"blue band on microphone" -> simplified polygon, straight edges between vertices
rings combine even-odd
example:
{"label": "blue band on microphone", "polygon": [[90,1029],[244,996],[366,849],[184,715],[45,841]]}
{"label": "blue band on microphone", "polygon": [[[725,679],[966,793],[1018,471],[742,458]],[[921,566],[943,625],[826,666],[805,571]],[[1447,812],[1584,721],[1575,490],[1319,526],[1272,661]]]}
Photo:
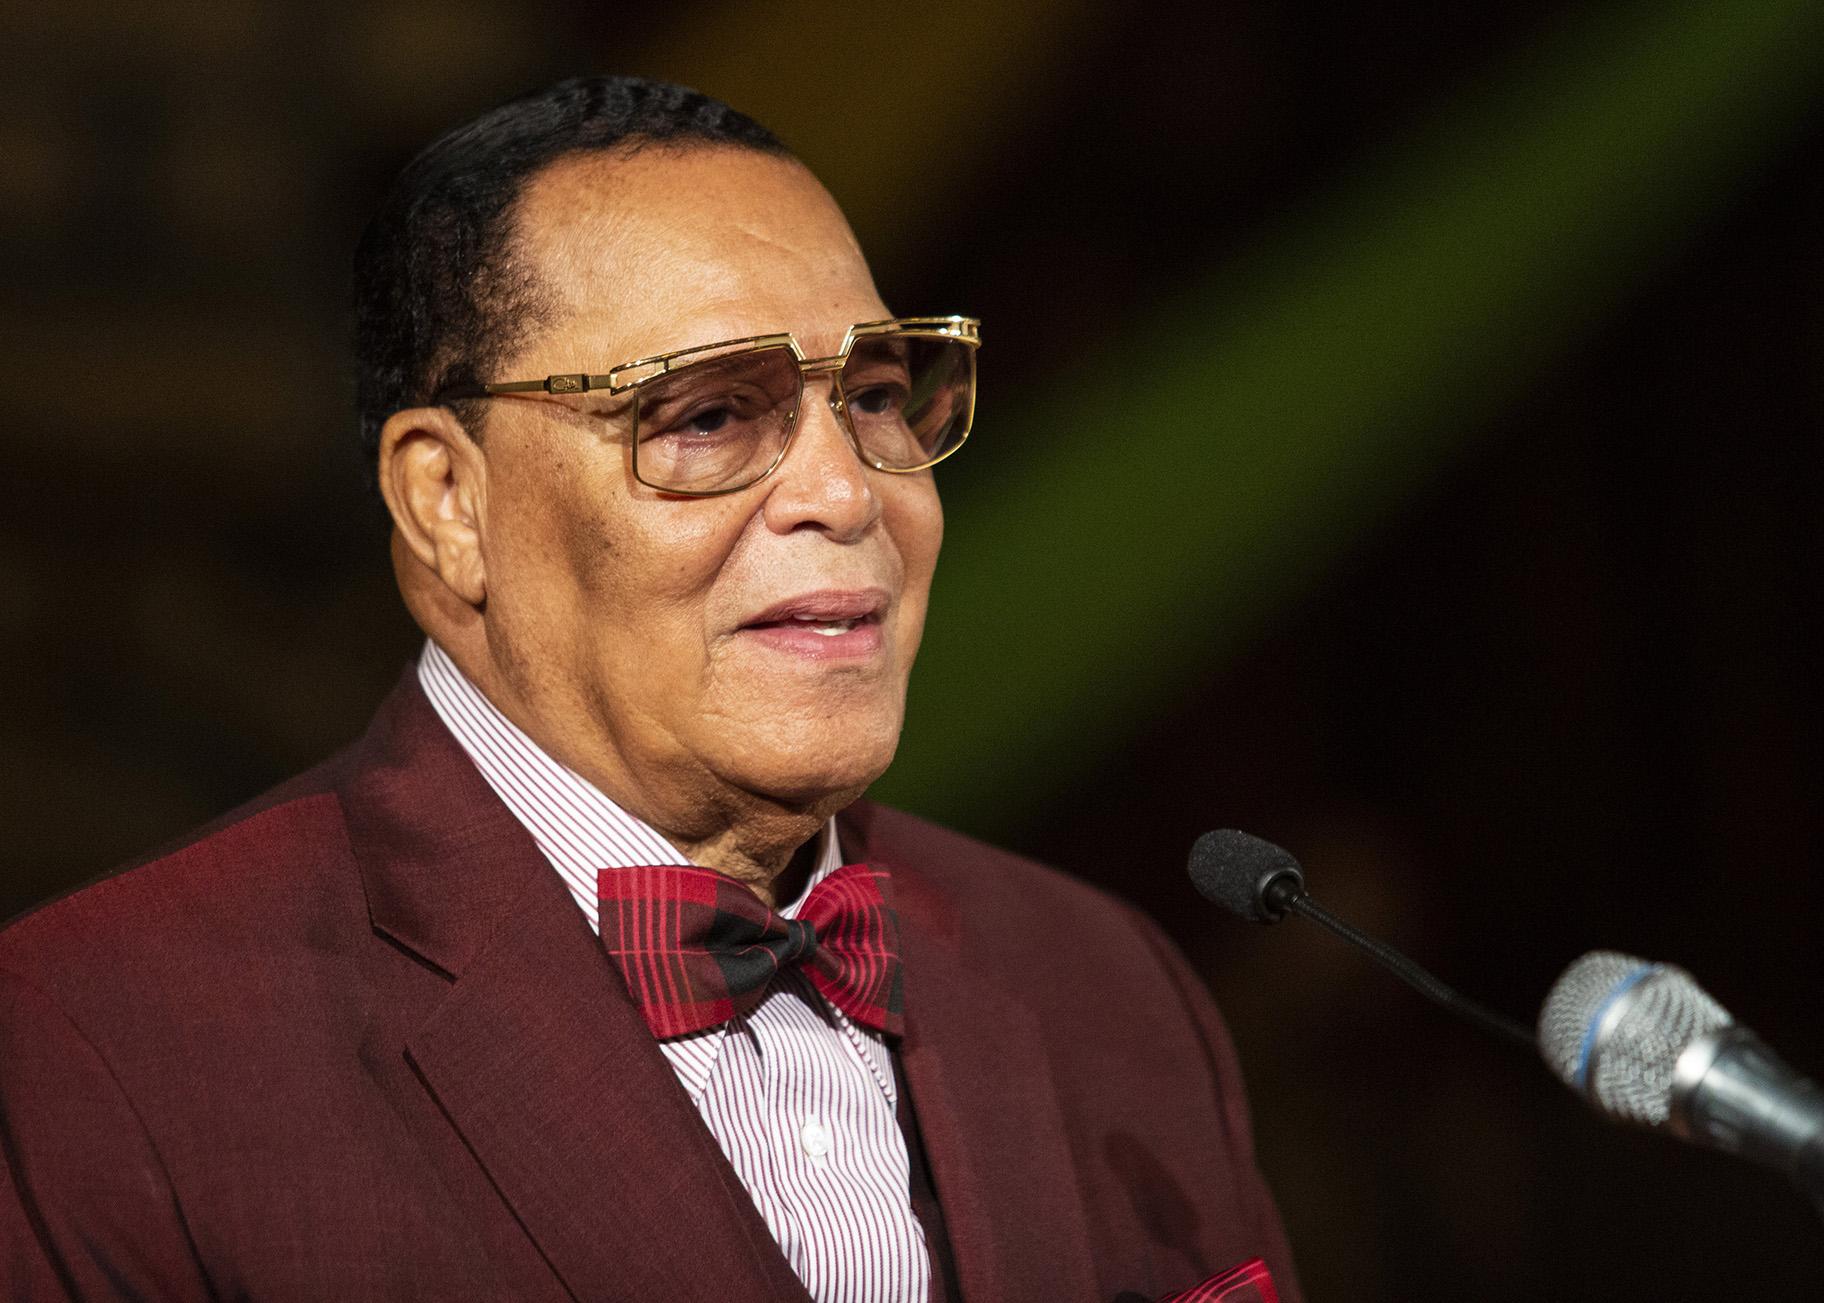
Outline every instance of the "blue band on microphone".
{"label": "blue band on microphone", "polygon": [[1588,1020],[1580,1046],[1578,1059],[1574,1071],[1576,1087],[1580,1090],[1586,1089],[1588,1069],[1598,1030],[1608,1012],[1618,1000],[1642,981],[1659,970],[1660,964],[1644,963],[1617,982]]}

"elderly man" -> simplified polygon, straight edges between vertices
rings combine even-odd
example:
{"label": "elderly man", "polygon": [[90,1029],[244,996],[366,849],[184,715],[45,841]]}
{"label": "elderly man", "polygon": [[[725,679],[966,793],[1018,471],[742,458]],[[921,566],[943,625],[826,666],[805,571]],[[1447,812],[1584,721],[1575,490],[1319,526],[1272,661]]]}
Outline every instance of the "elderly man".
{"label": "elderly man", "polygon": [[931,468],[965,441],[974,410],[976,323],[962,317],[891,317],[833,200],[764,128],[697,93],[632,79],[571,81],[502,107],[439,140],[405,170],[362,244],[357,276],[361,401],[404,601],[428,637],[422,654],[357,745],[162,855],[26,917],[0,936],[0,1283],[7,1298],[1021,1300],[1290,1298],[1290,1266],[1273,1207],[1255,1168],[1234,1057],[1210,1001],[1154,926],[1056,874],[857,798],[892,759],[943,527]]}

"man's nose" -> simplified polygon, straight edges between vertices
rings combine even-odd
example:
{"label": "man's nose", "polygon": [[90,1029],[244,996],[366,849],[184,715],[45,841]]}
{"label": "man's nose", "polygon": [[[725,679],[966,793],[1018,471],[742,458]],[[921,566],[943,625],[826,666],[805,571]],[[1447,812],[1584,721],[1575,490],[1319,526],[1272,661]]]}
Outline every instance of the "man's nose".
{"label": "man's nose", "polygon": [[832,375],[811,375],[806,381],[798,423],[782,461],[770,478],[773,485],[764,508],[768,526],[780,533],[807,526],[825,529],[838,539],[860,537],[880,514],[880,504],[870,472],[848,430],[841,395]]}

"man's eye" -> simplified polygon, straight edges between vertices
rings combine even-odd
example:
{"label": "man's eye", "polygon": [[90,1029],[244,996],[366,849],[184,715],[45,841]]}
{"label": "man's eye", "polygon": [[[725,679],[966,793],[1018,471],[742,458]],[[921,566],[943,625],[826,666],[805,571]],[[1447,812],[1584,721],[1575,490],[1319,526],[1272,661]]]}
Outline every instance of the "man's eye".
{"label": "man's eye", "polygon": [[703,409],[685,418],[679,425],[680,431],[697,435],[709,435],[721,432],[735,419],[735,414],[729,406],[723,405]]}
{"label": "man's eye", "polygon": [[848,401],[851,408],[864,415],[879,416],[895,413],[904,408],[907,395],[902,386],[881,384],[864,388],[850,395]]}
{"label": "man's eye", "polygon": [[724,392],[693,395],[666,396],[646,407],[641,418],[642,438],[666,436],[692,438],[724,438],[739,434],[759,418],[769,405],[764,394],[740,392]]}

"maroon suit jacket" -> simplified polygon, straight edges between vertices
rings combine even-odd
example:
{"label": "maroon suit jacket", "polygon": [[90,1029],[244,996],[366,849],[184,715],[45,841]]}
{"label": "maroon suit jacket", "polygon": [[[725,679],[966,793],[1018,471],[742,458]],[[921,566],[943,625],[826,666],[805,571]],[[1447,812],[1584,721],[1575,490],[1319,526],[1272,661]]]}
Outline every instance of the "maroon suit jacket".
{"label": "maroon suit jacket", "polygon": [[[6,1298],[667,1300],[807,1300],[743,1188],[679,1085],[564,885],[463,754],[408,675],[359,744],[171,852],[35,911],[0,934],[0,1288]],[[1208,997],[1157,929],[1135,912],[1057,874],[885,808],[860,803],[841,816],[844,854],[888,866],[904,936],[906,1031],[900,1051],[965,1296],[970,1302],[1108,1300],[1130,1290],[1151,1298],[1260,1254],[1293,1298],[1288,1250],[1254,1161],[1234,1053]]]}

